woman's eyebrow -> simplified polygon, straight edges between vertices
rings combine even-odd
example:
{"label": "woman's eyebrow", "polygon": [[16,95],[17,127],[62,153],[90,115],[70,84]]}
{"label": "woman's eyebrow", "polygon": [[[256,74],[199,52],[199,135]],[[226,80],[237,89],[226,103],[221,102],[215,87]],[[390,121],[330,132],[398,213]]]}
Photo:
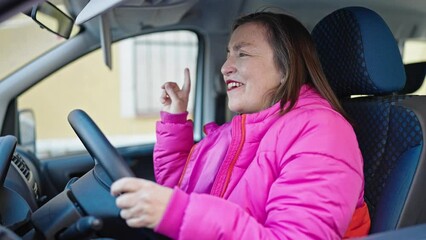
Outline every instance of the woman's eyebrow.
{"label": "woman's eyebrow", "polygon": [[231,48],[235,51],[237,51],[244,47],[249,46],[250,46],[254,45],[248,42],[240,42],[236,44]]}

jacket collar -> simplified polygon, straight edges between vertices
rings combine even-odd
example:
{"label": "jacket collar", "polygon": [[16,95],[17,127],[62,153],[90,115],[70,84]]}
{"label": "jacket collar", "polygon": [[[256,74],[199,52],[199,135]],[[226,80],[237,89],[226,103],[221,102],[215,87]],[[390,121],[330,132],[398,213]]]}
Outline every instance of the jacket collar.
{"label": "jacket collar", "polygon": [[[309,104],[321,102],[323,104],[329,105],[325,99],[320,96],[317,90],[305,83],[301,88],[298,100],[295,105],[293,109],[296,109]],[[246,116],[246,124],[255,124],[263,122],[267,119],[273,116],[279,117],[280,105],[280,101],[272,106],[266,109],[256,113],[246,114],[242,114]],[[287,102],[286,108],[288,104]]]}

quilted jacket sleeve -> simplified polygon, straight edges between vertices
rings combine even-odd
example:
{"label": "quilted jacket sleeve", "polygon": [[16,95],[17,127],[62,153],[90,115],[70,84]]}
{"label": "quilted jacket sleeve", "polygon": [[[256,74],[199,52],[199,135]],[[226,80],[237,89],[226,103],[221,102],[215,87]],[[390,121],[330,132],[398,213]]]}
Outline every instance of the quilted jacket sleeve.
{"label": "quilted jacket sleeve", "polygon": [[156,127],[156,134],[157,140],[154,149],[154,171],[157,183],[165,186],[172,187],[176,186],[182,173],[186,161],[190,151],[194,143],[193,136],[193,125],[192,121],[186,119],[188,113],[176,114],[170,114],[165,112],[161,112],[161,121],[157,122]]}
{"label": "quilted jacket sleeve", "polygon": [[284,137],[277,141],[275,147],[279,145],[281,150],[274,152],[280,169],[275,180],[271,186],[265,206],[266,218],[265,222],[259,222],[241,207],[232,202],[206,194],[186,193],[178,189],[175,190],[170,203],[162,220],[155,230],[174,239],[192,239],[196,236],[203,239],[341,239],[348,226],[357,205],[362,197],[363,188],[362,161],[353,131],[349,124],[343,124],[332,120],[324,123],[311,123],[303,125],[295,125],[289,124],[277,133]]}

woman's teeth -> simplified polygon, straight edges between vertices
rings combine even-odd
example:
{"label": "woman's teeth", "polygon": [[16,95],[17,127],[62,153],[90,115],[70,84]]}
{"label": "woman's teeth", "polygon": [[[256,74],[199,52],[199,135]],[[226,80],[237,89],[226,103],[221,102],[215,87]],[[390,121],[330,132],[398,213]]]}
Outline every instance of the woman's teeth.
{"label": "woman's teeth", "polygon": [[228,90],[236,88],[241,86],[244,84],[237,82],[231,82],[227,84],[227,88]]}

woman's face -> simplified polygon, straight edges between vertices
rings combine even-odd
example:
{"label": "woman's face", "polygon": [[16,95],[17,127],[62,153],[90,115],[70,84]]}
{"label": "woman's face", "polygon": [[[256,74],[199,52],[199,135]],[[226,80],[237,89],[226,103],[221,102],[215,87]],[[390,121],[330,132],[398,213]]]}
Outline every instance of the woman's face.
{"label": "woman's face", "polygon": [[227,88],[227,92],[229,100],[228,105],[230,110],[239,113],[251,113],[258,112],[266,108],[269,99],[267,94],[271,90],[279,85],[282,77],[281,73],[274,63],[274,57],[273,50],[267,40],[265,27],[257,23],[246,23],[235,29],[231,36],[228,46],[228,52],[227,59],[221,69]]}

